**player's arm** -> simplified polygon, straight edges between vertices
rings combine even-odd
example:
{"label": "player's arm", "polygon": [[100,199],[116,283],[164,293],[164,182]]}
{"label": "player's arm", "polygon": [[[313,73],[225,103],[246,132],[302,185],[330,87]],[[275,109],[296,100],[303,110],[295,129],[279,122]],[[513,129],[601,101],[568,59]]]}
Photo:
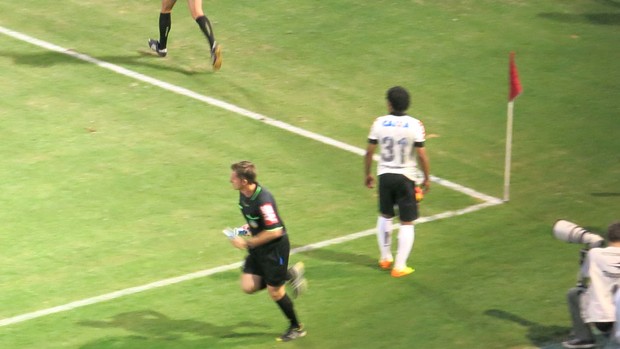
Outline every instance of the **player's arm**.
{"label": "player's arm", "polygon": [[282,236],[284,232],[282,227],[271,230],[264,230],[253,236],[248,238],[243,238],[238,236],[231,239],[233,246],[240,249],[251,249],[265,244]]}
{"label": "player's arm", "polygon": [[423,172],[424,178],[422,185],[425,192],[430,189],[430,166],[426,150],[422,142],[421,146],[416,146],[416,152],[418,160],[418,163]]}
{"label": "player's arm", "polygon": [[263,230],[246,239],[242,239],[240,238],[232,240],[233,245],[238,248],[249,248],[251,249],[266,244],[273,240],[280,238],[284,233],[284,227],[275,207],[275,203],[271,196],[260,203],[259,208],[262,220],[265,224]]}
{"label": "player's arm", "polygon": [[374,152],[375,152],[377,145],[377,140],[369,139],[364,160],[365,185],[369,188],[373,188],[375,180],[371,172]]}
{"label": "player's arm", "polygon": [[252,237],[246,240],[247,248],[253,248],[266,244],[273,240],[274,240],[283,236],[284,231],[281,227],[276,229],[270,230],[264,230],[260,232]]}

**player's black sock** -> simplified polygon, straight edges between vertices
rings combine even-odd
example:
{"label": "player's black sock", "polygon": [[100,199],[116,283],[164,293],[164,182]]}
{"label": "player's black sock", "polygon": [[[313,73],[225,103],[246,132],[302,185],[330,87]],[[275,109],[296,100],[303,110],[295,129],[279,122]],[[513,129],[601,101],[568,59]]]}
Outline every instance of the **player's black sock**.
{"label": "player's black sock", "polygon": [[168,35],[170,31],[171,27],[171,14],[169,13],[160,13],[159,22],[159,30],[160,34],[159,45],[159,49],[164,49],[167,47],[167,43]]}
{"label": "player's black sock", "polygon": [[290,321],[291,327],[299,327],[299,325],[294,308],[293,304],[291,300],[286,293],[281,299],[276,302],[282,311],[288,319]]}
{"label": "player's black sock", "polygon": [[195,20],[204,34],[208,40],[211,48],[213,48],[213,47],[215,40],[212,28],[210,22],[207,17],[203,15],[199,17]]}

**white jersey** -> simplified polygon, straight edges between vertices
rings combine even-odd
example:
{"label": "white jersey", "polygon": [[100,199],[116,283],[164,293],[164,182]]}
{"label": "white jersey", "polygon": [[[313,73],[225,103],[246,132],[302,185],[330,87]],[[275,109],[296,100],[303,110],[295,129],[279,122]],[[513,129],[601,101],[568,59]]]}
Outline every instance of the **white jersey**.
{"label": "white jersey", "polygon": [[614,293],[620,286],[620,247],[614,247],[610,246],[605,248],[593,248],[588,251],[587,255],[582,267],[582,276],[590,278],[590,283],[586,291],[582,297],[582,312],[583,318],[586,323],[595,322],[615,322],[615,316]]}
{"label": "white jersey", "polygon": [[377,118],[372,125],[368,140],[377,141],[380,147],[380,157],[377,168],[378,175],[389,173],[402,174],[415,181],[421,178],[418,170],[414,145],[416,143],[421,143],[425,141],[425,128],[421,121],[410,116],[406,115],[400,116],[390,115],[386,115]]}
{"label": "white jersey", "polygon": [[620,292],[616,292],[614,298],[616,310],[615,316],[616,315],[615,319],[616,325],[614,326],[613,333],[613,337],[614,335],[616,341],[620,343]]}

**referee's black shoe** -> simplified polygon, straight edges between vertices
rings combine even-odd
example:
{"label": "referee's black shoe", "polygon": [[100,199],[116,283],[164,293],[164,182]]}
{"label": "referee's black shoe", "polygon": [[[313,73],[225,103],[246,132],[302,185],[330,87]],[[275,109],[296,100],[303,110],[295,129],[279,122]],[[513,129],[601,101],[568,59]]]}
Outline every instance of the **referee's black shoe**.
{"label": "referee's black shoe", "polygon": [[286,342],[294,340],[298,338],[304,337],[307,333],[303,325],[301,324],[297,327],[290,327],[284,334],[277,338],[276,337],[276,341]]}

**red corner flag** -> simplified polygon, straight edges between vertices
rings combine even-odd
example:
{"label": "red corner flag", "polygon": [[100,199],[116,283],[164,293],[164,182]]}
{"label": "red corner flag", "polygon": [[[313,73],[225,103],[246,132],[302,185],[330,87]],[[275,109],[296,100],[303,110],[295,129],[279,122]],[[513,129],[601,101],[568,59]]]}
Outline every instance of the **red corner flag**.
{"label": "red corner flag", "polygon": [[522,87],[519,79],[516,65],[514,59],[515,53],[511,51],[510,55],[509,70],[510,88],[509,97],[509,101],[513,101],[522,91]]}

